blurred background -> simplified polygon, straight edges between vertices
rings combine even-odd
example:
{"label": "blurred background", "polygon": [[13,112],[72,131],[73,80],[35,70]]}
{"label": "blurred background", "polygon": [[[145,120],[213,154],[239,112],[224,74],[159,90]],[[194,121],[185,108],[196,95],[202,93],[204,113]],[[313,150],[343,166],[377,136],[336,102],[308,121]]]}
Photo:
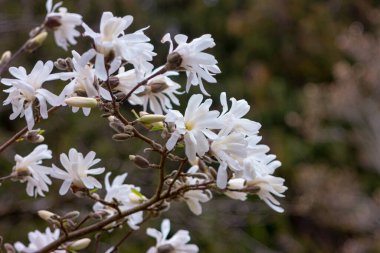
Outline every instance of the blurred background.
{"label": "blurred background", "polygon": [[[285,209],[283,214],[276,213],[253,195],[245,203],[217,196],[210,202],[203,205],[203,214],[196,218],[183,203],[174,203],[170,211],[162,216],[171,218],[173,230],[188,229],[194,242],[206,253],[248,252],[340,252],[345,253],[380,252],[380,33],[380,1],[371,0],[196,0],[192,1],[184,0],[112,0],[107,1],[85,0],[67,1],[63,5],[71,11],[83,15],[84,21],[97,31],[102,11],[111,11],[117,16],[131,15],[135,18],[129,32],[148,26],[147,32],[158,55],[154,60],[155,67],[165,63],[168,46],[159,42],[166,32],[187,34],[191,39],[209,32],[215,39],[216,47],[209,51],[218,59],[222,74],[217,76],[218,84],[205,84],[206,90],[211,93],[217,105],[220,92],[226,91],[229,97],[247,100],[251,106],[249,118],[262,123],[263,140],[283,164],[276,174],[285,178],[289,189],[281,202]],[[46,142],[56,155],[52,162],[60,166],[57,156],[67,152],[72,145],[85,154],[93,149],[102,160],[101,164],[114,173],[129,172],[128,182],[141,186],[144,194],[151,194],[155,180],[155,173],[138,171],[128,160],[128,154],[142,153],[143,143],[116,143],[111,140],[112,130],[95,109],[87,119],[80,113],[74,115],[65,107],[38,126],[46,130]],[[8,243],[20,240],[26,244],[28,231],[45,228],[46,224],[37,217],[36,211],[42,209],[63,212],[77,209],[80,202],[83,214],[93,206],[90,201],[78,199],[69,194],[64,197],[56,197],[60,182],[56,181],[45,198],[30,199],[25,192],[25,184],[6,182],[0,187],[0,233]],[[44,1],[16,0],[0,0],[0,49],[15,51],[27,38],[27,32],[42,22],[46,13]],[[32,54],[19,58],[13,65],[24,65],[29,72],[37,60],[51,60],[72,55],[54,46],[54,41],[51,35],[43,47]],[[34,144],[18,143],[5,151],[0,158],[0,176],[6,176],[12,169],[15,154],[26,155],[33,149]],[[26,124],[23,118],[9,122],[10,107],[0,105],[0,139],[1,143]],[[156,241],[145,237],[145,226],[128,240],[121,252],[144,252]],[[103,251],[121,237],[126,227],[111,237],[103,233],[100,246]],[[82,53],[88,48],[89,39],[81,39],[75,50]],[[147,225],[158,228],[161,219],[155,219]],[[52,84],[51,89],[59,91],[63,84]],[[199,93],[198,87],[191,87],[191,93]],[[6,94],[0,93],[0,101],[5,100]],[[185,107],[186,95],[180,98]]]}

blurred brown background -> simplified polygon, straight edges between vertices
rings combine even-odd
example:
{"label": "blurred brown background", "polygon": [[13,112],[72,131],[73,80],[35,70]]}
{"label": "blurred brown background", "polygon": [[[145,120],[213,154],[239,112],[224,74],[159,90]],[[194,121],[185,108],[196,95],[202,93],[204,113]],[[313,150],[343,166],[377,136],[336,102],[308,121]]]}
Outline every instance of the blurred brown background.
{"label": "blurred brown background", "polygon": [[[218,58],[222,74],[217,76],[218,84],[205,84],[217,104],[221,91],[227,91],[228,97],[245,98],[252,106],[249,117],[262,123],[263,141],[284,165],[276,173],[285,178],[289,188],[282,202],[286,210],[284,214],[277,214],[254,196],[246,202],[240,202],[217,196],[211,202],[204,205],[204,213],[196,218],[183,203],[174,203],[170,211],[163,217],[171,217],[173,229],[184,228],[190,230],[193,242],[199,245],[202,252],[319,252],[340,252],[345,253],[380,252],[380,38],[380,20],[379,1],[361,0],[239,0],[160,0],[114,0],[110,1],[84,0],[72,1],[68,0],[63,3],[71,11],[83,15],[84,21],[97,31],[102,11],[112,11],[116,16],[133,15],[135,19],[129,31],[151,26],[147,31],[158,55],[154,60],[155,67],[163,64],[169,47],[160,44],[160,39],[166,32],[187,34],[192,38],[209,32],[215,38],[216,47],[210,51]],[[94,149],[102,159],[102,165],[116,173],[127,171],[129,175],[127,181],[141,186],[145,195],[151,192],[155,177],[152,173],[138,171],[128,160],[128,154],[142,153],[143,144],[116,143],[111,140],[112,131],[108,128],[106,120],[99,117],[100,112],[93,111],[88,118],[64,108],[39,126],[46,130],[46,142],[55,154],[54,163],[58,165],[58,155],[73,146],[84,153]],[[8,243],[21,239],[25,244],[27,231],[47,226],[35,214],[40,208],[63,212],[77,209],[77,203],[87,204],[80,209],[85,213],[91,206],[91,202],[76,199],[70,194],[62,198],[56,196],[60,182],[55,182],[46,198],[30,199],[25,192],[25,184],[5,182],[0,188],[0,233]],[[0,0],[0,49],[13,51],[27,39],[27,33],[45,18],[45,1],[30,1]],[[15,66],[24,65],[29,71],[37,59],[54,60],[59,57],[66,57],[71,54],[56,47],[51,35],[44,47],[17,60]],[[12,169],[15,154],[25,155],[33,149],[33,144],[19,143],[6,150],[0,158],[1,176],[7,175]],[[0,106],[0,142],[5,140],[25,124],[24,118],[9,122],[10,106]],[[144,252],[155,243],[153,239],[147,239],[144,228],[126,242],[123,252]],[[105,249],[123,235],[122,230],[116,237],[102,236],[101,248]],[[75,50],[83,53],[88,47],[89,39],[81,39]],[[51,89],[61,90],[63,84],[58,84]],[[159,227],[158,219],[148,225]],[[191,93],[198,93],[197,87],[191,87]],[[2,92],[0,101],[7,97]],[[181,98],[185,107],[186,96]]]}

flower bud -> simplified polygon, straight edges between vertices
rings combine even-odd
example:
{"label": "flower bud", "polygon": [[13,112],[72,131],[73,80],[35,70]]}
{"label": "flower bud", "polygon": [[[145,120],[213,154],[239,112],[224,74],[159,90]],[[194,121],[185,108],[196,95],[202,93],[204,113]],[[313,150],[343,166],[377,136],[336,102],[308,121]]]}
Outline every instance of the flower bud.
{"label": "flower bud", "polygon": [[182,57],[179,53],[175,52],[173,52],[168,55],[167,60],[166,66],[167,70],[176,70],[180,68],[182,61]]}
{"label": "flower bud", "polygon": [[131,161],[135,161],[134,162],[138,167],[143,168],[150,168],[150,164],[148,160],[145,158],[139,155],[130,155],[129,158]]}
{"label": "flower bud", "polygon": [[133,135],[125,133],[116,133],[118,134],[114,134],[112,137],[113,140],[118,141],[124,141],[132,137],[133,137]]}
{"label": "flower bud", "polygon": [[43,43],[47,37],[48,34],[45,30],[34,37],[28,40],[28,41],[25,47],[25,50],[30,53],[34,51],[43,44]]}
{"label": "flower bud", "polygon": [[67,105],[75,107],[81,107],[92,108],[97,106],[98,105],[98,101],[94,98],[82,97],[71,97],[64,100],[64,101]]}
{"label": "flower bud", "polygon": [[87,248],[91,241],[89,238],[83,238],[85,239],[81,239],[74,242],[68,247],[68,251],[69,250],[73,251],[80,250]]}
{"label": "flower bud", "polygon": [[74,219],[78,217],[79,217],[80,213],[79,211],[72,211],[68,213],[67,213],[62,217],[65,219]]}
{"label": "flower bud", "polygon": [[144,124],[150,124],[158,122],[163,122],[161,121],[165,120],[165,116],[164,115],[156,114],[146,114],[148,115],[144,115],[138,119],[136,120]]}
{"label": "flower bud", "polygon": [[11,58],[12,54],[11,55],[11,51],[8,50],[4,52],[1,57],[0,61],[0,65],[4,65],[4,64],[8,63]]}
{"label": "flower bud", "polygon": [[54,213],[51,212],[46,210],[40,210],[36,213],[38,213],[39,217],[46,221],[50,221],[52,218],[53,217],[60,217]]}
{"label": "flower bud", "polygon": [[26,140],[32,143],[40,143],[44,141],[44,137],[45,136],[41,135],[44,131],[44,130],[37,129],[35,130],[31,130],[26,133],[23,137]]}

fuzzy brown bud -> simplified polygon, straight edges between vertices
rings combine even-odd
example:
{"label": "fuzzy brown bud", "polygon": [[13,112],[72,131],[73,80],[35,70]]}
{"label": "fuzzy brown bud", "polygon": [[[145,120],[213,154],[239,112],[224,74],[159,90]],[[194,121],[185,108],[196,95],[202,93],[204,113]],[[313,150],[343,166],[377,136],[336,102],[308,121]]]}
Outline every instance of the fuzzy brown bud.
{"label": "fuzzy brown bud", "polygon": [[145,158],[139,155],[131,155],[130,154],[129,159],[132,161],[139,167],[144,169],[146,168],[150,168],[150,164],[148,160]]}
{"label": "fuzzy brown bud", "polygon": [[180,68],[182,61],[182,57],[179,53],[175,52],[173,52],[168,55],[167,60],[166,66],[167,70],[175,70]]}

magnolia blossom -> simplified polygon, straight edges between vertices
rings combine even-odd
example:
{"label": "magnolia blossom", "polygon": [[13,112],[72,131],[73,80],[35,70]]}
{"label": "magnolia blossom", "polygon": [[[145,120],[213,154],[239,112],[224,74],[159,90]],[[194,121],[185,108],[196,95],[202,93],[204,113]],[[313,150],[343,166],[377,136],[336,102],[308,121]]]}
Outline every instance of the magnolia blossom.
{"label": "magnolia blossom", "polygon": [[[111,203],[116,199],[119,204],[119,210],[124,211],[132,208],[140,204],[139,200],[142,201],[145,199],[140,193],[140,188],[133,185],[124,184],[125,178],[127,177],[127,173],[117,176],[113,181],[111,185],[109,179],[111,174],[110,172],[106,174],[105,181],[105,188],[107,192],[104,200]],[[130,215],[127,217],[128,221],[128,225],[133,229],[139,229],[138,224],[143,221],[143,212],[141,211]],[[117,213],[117,210],[103,204],[97,201],[93,207],[93,211],[105,210],[109,215],[113,215]]]}
{"label": "magnolia blossom", "polygon": [[202,51],[208,48],[211,48],[215,46],[214,41],[210,34],[203,35],[200,37],[195,39],[188,43],[187,42],[188,36],[181,34],[176,35],[174,39],[178,45],[173,51],[173,43],[171,39],[169,32],[162,39],[161,43],[170,42],[169,54],[169,58],[177,53],[181,57],[180,61],[179,66],[175,66],[180,69],[185,69],[188,77],[186,87],[186,91],[188,92],[191,85],[195,86],[199,85],[202,92],[206,95],[209,95],[204,88],[202,80],[203,79],[211,83],[216,83],[216,80],[213,75],[221,72],[216,64],[218,63],[214,56],[203,52]]}
{"label": "magnolia blossom", "polygon": [[[232,134],[226,135],[219,133],[218,137],[213,141],[210,147],[211,153],[216,157],[220,164],[218,171],[217,178],[217,186],[220,188],[225,188],[227,184],[227,166],[233,171],[239,171],[243,169],[243,162],[247,155],[247,151],[248,143],[243,134],[237,132],[233,132]],[[228,123],[233,125],[233,122]]]}
{"label": "magnolia blossom", "polygon": [[80,35],[79,31],[75,30],[75,27],[82,24],[82,16],[78,14],[72,13],[68,13],[66,8],[62,7],[58,9],[58,12],[55,12],[57,8],[61,6],[62,2],[57,3],[53,7],[52,0],[47,0],[46,4],[47,14],[45,22],[45,26],[54,30],[54,35],[56,44],[66,50],[69,44],[75,45],[76,43],[75,37],[77,37]]}
{"label": "magnolia blossom", "polygon": [[[118,79],[118,84],[117,86],[112,89],[120,92],[124,95],[128,95],[135,87],[138,84],[139,80],[135,69],[132,69],[127,71],[126,72],[124,67],[121,67],[119,70],[117,75],[114,76]],[[128,99],[128,102],[133,105],[140,105],[143,103],[141,99],[136,94],[144,91],[144,87],[140,87],[135,90],[135,91],[131,93]]]}
{"label": "magnolia blossom", "polygon": [[[96,54],[95,50],[90,50],[83,54],[84,55],[79,55],[76,51],[72,51],[73,56],[72,60],[72,64],[73,68],[72,72],[67,72],[56,74],[63,80],[72,79],[65,87],[59,96],[63,99],[67,97],[76,96],[76,95],[85,93],[87,97],[101,97],[107,100],[111,100],[111,96],[107,90],[95,84],[95,71],[92,66],[89,62]],[[91,110],[90,108],[82,108],[84,115],[88,116]],[[77,107],[73,107],[73,112],[76,112],[80,109]]]}
{"label": "magnolia blossom", "polygon": [[[14,246],[17,251],[17,252],[24,253],[33,253],[39,250],[40,250],[49,244],[58,239],[60,234],[60,230],[58,228],[53,231],[50,230],[50,228],[46,228],[45,233],[41,233],[41,232],[37,230],[28,233],[29,245],[27,246],[20,242],[15,242]],[[55,253],[64,253],[67,251],[65,250],[56,250],[51,252]]]}
{"label": "magnolia blossom", "polygon": [[47,103],[53,106],[58,106],[61,102],[60,98],[42,87],[42,85],[45,81],[57,79],[57,76],[50,74],[53,68],[53,61],[48,61],[44,65],[42,61],[38,61],[29,75],[26,72],[25,68],[21,67],[10,67],[9,72],[18,79],[9,79],[5,78],[1,79],[2,83],[11,87],[3,91],[9,94],[8,98],[3,102],[4,105],[11,104],[13,112],[10,116],[11,121],[18,116],[25,117],[29,131],[33,128],[35,121],[33,113],[33,107],[36,105],[34,100],[38,101],[41,117],[45,119],[48,118],[47,107]]}
{"label": "magnolia blossom", "polygon": [[228,109],[226,94],[225,92],[222,92],[220,96],[220,101],[223,107],[223,110],[219,118],[224,124],[224,128],[222,130],[226,135],[232,131],[236,131],[244,134],[249,136],[257,134],[261,126],[261,124],[251,120],[243,118],[242,117],[246,115],[249,111],[250,107],[246,100],[242,99],[243,100],[237,100],[234,98],[229,98],[232,104],[229,110]]}
{"label": "magnolia blossom", "polygon": [[170,222],[168,219],[164,219],[161,225],[161,232],[153,228],[147,228],[147,234],[152,237],[156,238],[157,242],[156,241],[156,246],[151,247],[146,253],[158,253],[162,252],[181,253],[197,253],[200,249],[194,244],[187,244],[191,239],[188,231],[184,230],[180,230],[173,235],[170,239],[167,239],[168,235],[170,231]]}
{"label": "magnolia blossom", "polygon": [[[95,32],[85,24],[82,24],[85,30],[85,35],[90,37],[93,39],[96,51],[96,59],[95,68],[97,77],[102,80],[106,80],[108,76],[105,64],[109,57],[115,66],[119,67],[122,59],[132,64],[139,75],[142,75],[146,72],[150,72],[154,66],[147,61],[151,61],[153,56],[156,55],[153,51],[153,45],[149,44],[150,39],[144,34],[144,29],[139,30],[131,34],[125,34],[124,30],[130,26],[133,20],[133,16],[116,17],[115,18],[111,12],[104,12],[101,19],[100,26],[100,33]],[[115,69],[109,71],[111,74]],[[114,63],[118,61],[118,65]]]}
{"label": "magnolia blossom", "polygon": [[70,187],[74,189],[85,189],[102,188],[101,184],[98,180],[93,177],[88,175],[98,175],[104,172],[105,168],[90,168],[94,165],[98,163],[101,159],[95,159],[96,152],[90,151],[84,158],[82,153],[79,153],[75,148],[70,148],[68,157],[64,152],[60,156],[60,161],[62,165],[66,171],[60,169],[53,164],[53,168],[51,176],[59,179],[64,180],[59,192],[61,196],[62,195],[66,194]]}
{"label": "magnolia blossom", "polygon": [[282,212],[285,210],[279,206],[281,204],[273,196],[284,197],[284,192],[288,189],[284,184],[285,180],[282,178],[273,176],[273,174],[277,168],[281,166],[281,164],[277,159],[276,161],[276,156],[269,154],[265,153],[270,149],[264,145],[258,145],[256,150],[252,147],[253,143],[257,143],[260,138],[254,138],[250,140],[250,144],[248,150],[250,151],[250,155],[244,160],[244,170],[238,173],[238,176],[247,180],[247,186],[253,188],[258,188],[257,195],[269,206],[274,210],[278,212]]}
{"label": "magnolia blossom", "polygon": [[159,75],[149,80],[145,87],[144,91],[137,94],[142,100],[143,108],[144,111],[147,111],[148,107],[153,112],[156,114],[163,114],[163,112],[168,112],[169,109],[172,109],[172,102],[179,107],[179,99],[175,96],[183,93],[178,91],[181,87],[179,84],[171,80],[169,76],[178,74],[175,72],[166,72],[165,74]]}
{"label": "magnolia blossom", "polygon": [[196,155],[203,156],[209,149],[209,139],[214,139],[218,136],[211,130],[215,129],[219,129],[222,127],[222,123],[218,120],[219,112],[215,111],[209,111],[212,101],[211,99],[207,99],[202,104],[203,97],[200,93],[192,96],[189,100],[184,117],[178,110],[171,110],[167,113],[165,121],[168,123],[175,123],[175,129],[168,141],[167,140],[166,146],[168,150],[172,150],[176,144],[179,138],[183,135],[185,144],[185,152],[190,162],[194,162],[196,159]]}
{"label": "magnolia blossom", "polygon": [[45,144],[41,144],[34,149],[30,154],[24,157],[17,155],[15,157],[16,164],[13,168],[13,172],[16,177],[16,179],[22,182],[27,182],[27,186],[26,191],[29,196],[36,196],[38,195],[45,196],[43,191],[49,192],[48,184],[49,186],[52,182],[48,176],[51,172],[51,168],[41,165],[43,159],[52,159],[52,153]]}

